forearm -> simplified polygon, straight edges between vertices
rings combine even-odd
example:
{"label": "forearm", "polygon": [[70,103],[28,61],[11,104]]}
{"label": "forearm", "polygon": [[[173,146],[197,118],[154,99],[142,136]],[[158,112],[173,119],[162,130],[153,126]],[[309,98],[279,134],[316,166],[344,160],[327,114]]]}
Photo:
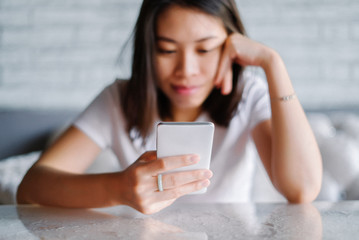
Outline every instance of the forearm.
{"label": "forearm", "polygon": [[285,195],[289,201],[297,202],[314,200],[319,191],[321,185],[322,169],[321,156],[316,141],[301,105],[297,98],[287,101],[279,101],[280,97],[286,96],[295,93],[283,62],[279,55],[271,51],[270,60],[263,68],[266,74],[268,83],[271,100],[272,118],[272,143],[271,170],[272,180],[277,189]]}
{"label": "forearm", "polygon": [[24,178],[18,189],[17,197],[18,203],[30,203],[43,205],[63,207],[86,208],[103,207],[121,204],[120,195],[121,186],[119,185],[121,173],[95,174],[77,174],[69,173],[44,166],[34,166]]}

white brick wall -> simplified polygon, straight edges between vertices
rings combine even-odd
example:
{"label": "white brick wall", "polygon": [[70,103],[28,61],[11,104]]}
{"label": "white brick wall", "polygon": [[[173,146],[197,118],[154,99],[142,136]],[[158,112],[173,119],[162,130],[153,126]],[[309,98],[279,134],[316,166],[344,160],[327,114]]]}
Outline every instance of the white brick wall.
{"label": "white brick wall", "polygon": [[286,62],[288,70],[300,99],[306,108],[331,108],[350,107],[359,108],[359,72],[358,68],[359,62],[359,0],[349,0],[340,1],[332,0],[273,0],[269,1],[261,0],[239,0],[239,7],[250,36],[278,50]]}
{"label": "white brick wall", "polygon": [[[116,75],[126,75],[126,67],[116,66],[116,60],[123,44],[129,36],[138,12],[141,0],[0,0],[0,108],[83,108],[103,87],[114,79]],[[299,97],[306,108],[359,107],[359,0],[238,0],[239,8],[250,37],[276,49],[283,56]],[[125,58],[124,65],[128,64]]]}

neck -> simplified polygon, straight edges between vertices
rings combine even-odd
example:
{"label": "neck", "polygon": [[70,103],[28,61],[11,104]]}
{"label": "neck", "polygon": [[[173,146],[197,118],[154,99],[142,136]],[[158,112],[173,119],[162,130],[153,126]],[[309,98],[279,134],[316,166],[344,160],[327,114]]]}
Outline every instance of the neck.
{"label": "neck", "polygon": [[189,108],[184,109],[182,108],[178,108],[172,107],[172,119],[170,120],[177,122],[192,122],[196,120],[199,116],[201,113],[202,109],[200,108],[195,108],[187,109]]}

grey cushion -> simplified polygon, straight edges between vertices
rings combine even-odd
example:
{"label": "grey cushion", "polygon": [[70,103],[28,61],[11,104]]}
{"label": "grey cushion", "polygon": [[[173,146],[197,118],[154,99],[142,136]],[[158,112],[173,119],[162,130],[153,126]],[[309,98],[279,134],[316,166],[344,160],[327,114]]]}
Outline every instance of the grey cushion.
{"label": "grey cushion", "polygon": [[69,123],[77,116],[78,112],[76,111],[54,110],[0,110],[0,160],[12,156],[27,153],[34,151],[43,150],[51,133],[62,126]]}

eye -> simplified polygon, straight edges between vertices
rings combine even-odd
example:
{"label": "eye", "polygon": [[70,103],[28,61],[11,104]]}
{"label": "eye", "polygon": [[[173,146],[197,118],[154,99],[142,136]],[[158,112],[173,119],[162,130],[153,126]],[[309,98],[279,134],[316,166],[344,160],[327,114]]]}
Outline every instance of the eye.
{"label": "eye", "polygon": [[172,54],[177,52],[174,50],[167,50],[159,48],[156,50],[161,54]]}
{"label": "eye", "polygon": [[207,47],[201,47],[203,48],[198,48],[197,52],[200,54],[203,54],[201,55],[209,53],[215,50],[216,48],[211,47],[213,48]]}
{"label": "eye", "polygon": [[198,52],[203,54],[206,53],[210,52],[210,50],[203,49],[199,49]]}
{"label": "eye", "polygon": [[217,51],[218,48],[219,50],[221,46],[198,46],[197,51],[198,53],[203,55],[206,54]]}

